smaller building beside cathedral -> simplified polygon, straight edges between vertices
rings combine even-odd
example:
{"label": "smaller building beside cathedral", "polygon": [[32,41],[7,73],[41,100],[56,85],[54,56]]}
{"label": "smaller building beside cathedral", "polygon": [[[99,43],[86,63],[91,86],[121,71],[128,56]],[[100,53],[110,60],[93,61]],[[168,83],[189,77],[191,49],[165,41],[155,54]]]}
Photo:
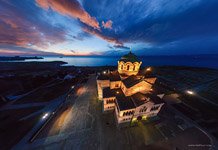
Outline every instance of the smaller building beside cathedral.
{"label": "smaller building beside cathedral", "polygon": [[129,123],[133,122],[137,120],[145,120],[149,118],[155,117],[161,109],[164,104],[160,97],[152,93],[152,85],[156,82],[156,77],[152,76],[145,70],[139,70],[142,63],[132,52],[127,53],[129,54],[123,56],[118,62],[118,70],[114,71],[105,71],[97,76],[97,83],[98,99],[102,101],[103,105],[103,112],[110,111],[114,111],[115,117],[118,125],[125,123]]}

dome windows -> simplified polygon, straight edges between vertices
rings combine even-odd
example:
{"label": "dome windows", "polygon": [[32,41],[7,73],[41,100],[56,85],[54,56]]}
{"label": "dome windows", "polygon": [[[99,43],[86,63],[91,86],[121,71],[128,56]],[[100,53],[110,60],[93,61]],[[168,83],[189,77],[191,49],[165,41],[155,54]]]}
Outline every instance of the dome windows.
{"label": "dome windows", "polygon": [[138,73],[140,66],[142,62],[138,60],[138,58],[132,53],[130,52],[126,55],[125,55],[122,57],[121,58],[118,62],[118,71],[120,74],[131,75],[136,75]]}

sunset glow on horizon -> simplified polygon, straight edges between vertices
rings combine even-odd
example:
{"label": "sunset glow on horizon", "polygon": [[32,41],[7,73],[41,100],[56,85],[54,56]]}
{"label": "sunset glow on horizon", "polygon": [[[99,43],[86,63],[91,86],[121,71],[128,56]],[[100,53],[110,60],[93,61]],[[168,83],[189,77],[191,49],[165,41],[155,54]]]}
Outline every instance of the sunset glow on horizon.
{"label": "sunset glow on horizon", "polygon": [[218,13],[217,9],[218,5],[217,1],[213,0],[209,2],[201,0],[193,1],[183,0],[150,0],[146,1],[140,0],[133,1],[111,0],[101,1],[103,0],[93,0],[92,2],[81,0],[35,0],[31,1],[27,0],[1,0],[0,5],[0,56],[23,55],[48,56],[50,55],[55,56],[64,55],[69,56],[104,55],[108,56],[121,55],[127,52],[131,46],[135,54],[142,55],[169,55],[218,54]]}

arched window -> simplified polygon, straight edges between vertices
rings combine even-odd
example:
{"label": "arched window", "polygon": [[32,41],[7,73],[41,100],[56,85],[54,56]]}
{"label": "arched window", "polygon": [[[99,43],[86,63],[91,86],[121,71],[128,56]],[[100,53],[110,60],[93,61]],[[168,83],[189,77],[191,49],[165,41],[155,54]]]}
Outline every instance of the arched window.
{"label": "arched window", "polygon": [[135,65],[133,65],[133,72],[135,69]]}
{"label": "arched window", "polygon": [[123,65],[121,65],[121,69],[123,69]]}
{"label": "arched window", "polygon": [[129,65],[127,65],[127,70],[129,70]]}

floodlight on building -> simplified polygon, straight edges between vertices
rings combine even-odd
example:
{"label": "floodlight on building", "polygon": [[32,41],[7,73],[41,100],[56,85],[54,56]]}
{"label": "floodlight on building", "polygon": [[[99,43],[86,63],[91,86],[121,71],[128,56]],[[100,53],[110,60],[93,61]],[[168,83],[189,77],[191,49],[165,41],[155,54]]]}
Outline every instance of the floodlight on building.
{"label": "floodlight on building", "polygon": [[146,120],[147,118],[147,116],[143,115],[142,118],[142,120]]}
{"label": "floodlight on building", "polygon": [[193,91],[189,90],[187,90],[186,93],[190,95],[193,95],[195,93]]}
{"label": "floodlight on building", "polygon": [[132,118],[132,122],[133,122],[137,121],[137,118]]}
{"label": "floodlight on building", "polygon": [[49,115],[49,113],[45,113],[42,117],[42,119],[46,119]]}

